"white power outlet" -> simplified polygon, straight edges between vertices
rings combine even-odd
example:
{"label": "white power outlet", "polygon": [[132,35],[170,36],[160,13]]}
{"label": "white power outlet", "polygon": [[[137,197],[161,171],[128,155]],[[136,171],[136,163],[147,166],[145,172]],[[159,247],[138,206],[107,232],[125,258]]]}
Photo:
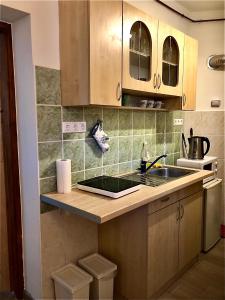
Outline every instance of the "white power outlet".
{"label": "white power outlet", "polygon": [[82,132],[86,132],[86,122],[63,122],[62,125],[62,129],[63,133],[67,133]]}
{"label": "white power outlet", "polygon": [[184,125],[183,124],[183,119],[174,119],[174,126]]}

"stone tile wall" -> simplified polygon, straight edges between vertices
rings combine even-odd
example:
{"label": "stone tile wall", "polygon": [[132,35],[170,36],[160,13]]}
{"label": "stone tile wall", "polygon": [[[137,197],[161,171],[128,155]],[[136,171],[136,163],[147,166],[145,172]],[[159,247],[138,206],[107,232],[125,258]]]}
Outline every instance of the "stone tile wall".
{"label": "stone tile wall", "polygon": [[[173,126],[173,118],[182,118],[182,112],[162,112],[112,109],[108,108],[86,107],[63,107],[60,105],[61,101],[60,88],[60,72],[56,70],[40,67],[36,67],[37,97],[38,130],[39,162],[40,184],[41,193],[44,193],[56,190],[56,173],[55,160],[61,158],[72,159],[72,184],[76,184],[77,181],[104,174],[114,175],[134,170],[139,166],[142,146],[143,142],[147,140],[150,155],[152,160],[157,156],[166,153],[168,156],[165,162],[172,165],[180,155],[180,133],[183,126]],[[110,138],[109,142],[110,148],[107,153],[102,154],[95,142],[90,135],[90,131],[98,119],[103,120],[103,128]],[[86,121],[87,127],[86,133],[78,133],[62,134],[61,125],[61,121]]]}

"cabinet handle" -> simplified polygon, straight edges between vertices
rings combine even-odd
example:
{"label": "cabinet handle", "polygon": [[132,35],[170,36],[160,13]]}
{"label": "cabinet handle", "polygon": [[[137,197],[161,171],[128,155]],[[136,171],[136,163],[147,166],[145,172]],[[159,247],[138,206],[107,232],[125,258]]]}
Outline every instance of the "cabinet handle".
{"label": "cabinet handle", "polygon": [[184,215],[184,207],[181,203],[181,214],[180,219],[182,219]]}
{"label": "cabinet handle", "polygon": [[122,83],[118,82],[116,92],[118,102],[119,101],[121,100],[121,84]]}
{"label": "cabinet handle", "polygon": [[158,88],[159,90],[161,86],[161,76],[158,74],[157,82]]}
{"label": "cabinet handle", "polygon": [[180,207],[178,204],[177,208],[176,221],[178,222],[180,218]]}
{"label": "cabinet handle", "polygon": [[157,85],[157,76],[155,72],[154,74],[153,85],[154,89],[156,89]]}
{"label": "cabinet handle", "polygon": [[187,105],[186,104],[186,96],[187,95],[183,94],[183,106]]}
{"label": "cabinet handle", "polygon": [[161,199],[161,202],[167,202],[170,198],[171,197],[168,197]]}

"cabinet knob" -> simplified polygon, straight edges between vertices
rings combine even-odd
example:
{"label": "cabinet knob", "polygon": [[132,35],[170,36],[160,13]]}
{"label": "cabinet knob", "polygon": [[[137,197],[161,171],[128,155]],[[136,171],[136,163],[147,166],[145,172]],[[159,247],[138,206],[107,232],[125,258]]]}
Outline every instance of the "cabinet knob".
{"label": "cabinet knob", "polygon": [[122,83],[118,82],[116,92],[116,96],[118,101],[122,100],[121,99],[122,89],[121,84]]}
{"label": "cabinet knob", "polygon": [[156,89],[157,85],[157,77],[156,73],[154,73],[153,84],[154,89]]}
{"label": "cabinet knob", "polygon": [[180,208],[178,204],[177,208],[176,221],[178,222],[180,219]]}
{"label": "cabinet knob", "polygon": [[158,73],[157,82],[157,86],[159,90],[161,86],[161,77]]}

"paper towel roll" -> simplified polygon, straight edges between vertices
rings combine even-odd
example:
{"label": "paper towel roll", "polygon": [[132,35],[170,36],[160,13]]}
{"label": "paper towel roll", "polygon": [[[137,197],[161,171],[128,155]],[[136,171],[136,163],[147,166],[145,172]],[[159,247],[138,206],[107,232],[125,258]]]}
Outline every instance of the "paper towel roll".
{"label": "paper towel roll", "polygon": [[56,161],[57,177],[57,189],[58,193],[67,193],[71,192],[71,160],[67,159],[59,159]]}

